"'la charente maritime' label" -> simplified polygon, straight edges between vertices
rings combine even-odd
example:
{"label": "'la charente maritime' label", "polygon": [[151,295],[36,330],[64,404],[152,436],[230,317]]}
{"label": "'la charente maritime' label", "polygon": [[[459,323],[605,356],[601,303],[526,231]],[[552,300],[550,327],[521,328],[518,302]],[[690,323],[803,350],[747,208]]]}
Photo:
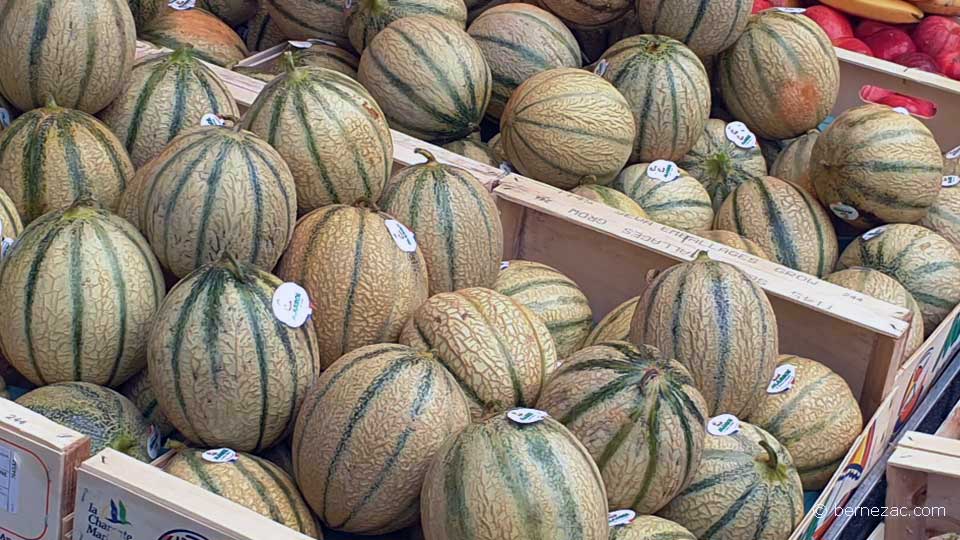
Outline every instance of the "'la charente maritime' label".
{"label": "'la charente maritime' label", "polygon": [[716,436],[730,436],[740,431],[740,421],[734,414],[721,414],[708,420],[706,427],[709,434]]}

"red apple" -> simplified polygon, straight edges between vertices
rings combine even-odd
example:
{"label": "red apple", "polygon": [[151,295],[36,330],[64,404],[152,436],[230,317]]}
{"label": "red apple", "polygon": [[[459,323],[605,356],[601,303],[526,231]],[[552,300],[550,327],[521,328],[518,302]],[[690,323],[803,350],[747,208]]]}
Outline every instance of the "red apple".
{"label": "red apple", "polygon": [[853,28],[849,20],[844,14],[839,11],[824,5],[817,5],[807,9],[804,14],[814,20],[826,33],[831,40],[835,40],[847,37],[854,37]]}
{"label": "red apple", "polygon": [[923,52],[913,52],[900,55],[893,60],[896,63],[907,67],[938,74],[941,72],[939,65],[932,56]]}
{"label": "red apple", "polygon": [[917,52],[916,46],[908,34],[904,31],[897,28],[889,28],[875,33],[862,39],[873,52],[876,57],[886,60],[892,60],[897,57],[909,53]]}
{"label": "red apple", "polygon": [[843,38],[833,41],[833,45],[837,47],[855,52],[869,56],[875,56],[869,46],[861,40],[853,37],[846,37],[848,38]]}
{"label": "red apple", "polygon": [[960,50],[943,53],[937,56],[936,60],[939,65],[942,74],[955,80],[960,80]]}
{"label": "red apple", "polygon": [[770,0],[754,0],[754,4],[752,9],[752,13],[757,13],[765,10],[774,7]]}
{"label": "red apple", "polygon": [[914,29],[912,36],[919,51],[924,52],[932,56],[936,56],[946,52],[960,51],[960,23],[953,19],[941,16],[928,16]]}
{"label": "red apple", "polygon": [[894,26],[889,24],[867,19],[858,24],[853,35],[862,40],[884,30],[895,28]]}

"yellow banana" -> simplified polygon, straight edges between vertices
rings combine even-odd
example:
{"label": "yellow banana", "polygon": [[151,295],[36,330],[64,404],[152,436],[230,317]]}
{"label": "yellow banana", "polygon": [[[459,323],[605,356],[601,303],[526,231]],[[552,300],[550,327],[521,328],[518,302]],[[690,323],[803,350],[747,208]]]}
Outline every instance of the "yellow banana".
{"label": "yellow banana", "polygon": [[924,12],[915,5],[903,0],[820,0],[825,4],[850,14],[892,24],[909,23],[917,22],[924,17]]}

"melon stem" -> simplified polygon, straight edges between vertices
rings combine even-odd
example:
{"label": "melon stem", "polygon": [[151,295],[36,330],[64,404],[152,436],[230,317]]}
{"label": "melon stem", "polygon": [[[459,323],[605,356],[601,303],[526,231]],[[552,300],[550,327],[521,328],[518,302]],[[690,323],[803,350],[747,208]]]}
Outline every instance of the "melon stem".
{"label": "melon stem", "polygon": [[783,479],[786,478],[786,466],[780,462],[777,452],[769,442],[765,440],[760,440],[758,444],[765,450],[766,456],[758,458],[760,461],[764,461],[769,470],[771,475],[779,479]]}
{"label": "melon stem", "polygon": [[354,204],[355,207],[362,208],[366,208],[374,211],[380,214],[381,210],[378,205],[374,202],[364,197],[357,200]]}
{"label": "melon stem", "polygon": [[114,441],[110,446],[113,449],[128,455],[133,456],[138,445],[136,440],[132,437],[128,435],[123,435]]}
{"label": "melon stem", "polygon": [[282,66],[285,73],[290,74],[296,72],[297,68],[295,60],[292,52],[288,51],[283,53],[281,61]]}
{"label": "melon stem", "polygon": [[193,46],[188,44],[175,50],[169,57],[169,61],[174,62],[181,62],[188,61],[193,59]]}
{"label": "melon stem", "polygon": [[46,100],[45,103],[45,108],[59,108],[55,99],[53,95],[49,95]]}
{"label": "melon stem", "polygon": [[389,0],[364,0],[364,7],[374,15],[381,15],[390,7]]}
{"label": "melon stem", "polygon": [[416,148],[414,152],[426,158],[427,162],[423,165],[429,165],[438,164],[438,162],[434,155],[429,151],[425,149],[421,148]]}
{"label": "melon stem", "polygon": [[249,281],[246,273],[232,254],[226,251],[225,250],[220,259],[220,265],[231,273],[240,283],[246,283]]}
{"label": "melon stem", "polygon": [[720,176],[725,177],[732,172],[732,163],[730,158],[727,154],[718,153],[710,157],[707,161],[707,173],[711,176],[715,177]]}
{"label": "melon stem", "polygon": [[712,260],[709,255],[709,253],[705,250],[698,251],[693,260],[696,262],[706,262]]}

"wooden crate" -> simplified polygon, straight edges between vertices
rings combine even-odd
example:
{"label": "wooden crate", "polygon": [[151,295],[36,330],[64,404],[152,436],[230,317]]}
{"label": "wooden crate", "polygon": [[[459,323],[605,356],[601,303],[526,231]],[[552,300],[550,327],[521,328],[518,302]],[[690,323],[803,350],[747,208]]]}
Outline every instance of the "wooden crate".
{"label": "wooden crate", "polygon": [[960,440],[910,431],[901,440],[887,464],[887,490],[886,505],[890,513],[894,508],[907,510],[906,515],[890,516],[885,519],[885,539],[890,540],[926,540],[930,537],[949,532],[960,532]]}

